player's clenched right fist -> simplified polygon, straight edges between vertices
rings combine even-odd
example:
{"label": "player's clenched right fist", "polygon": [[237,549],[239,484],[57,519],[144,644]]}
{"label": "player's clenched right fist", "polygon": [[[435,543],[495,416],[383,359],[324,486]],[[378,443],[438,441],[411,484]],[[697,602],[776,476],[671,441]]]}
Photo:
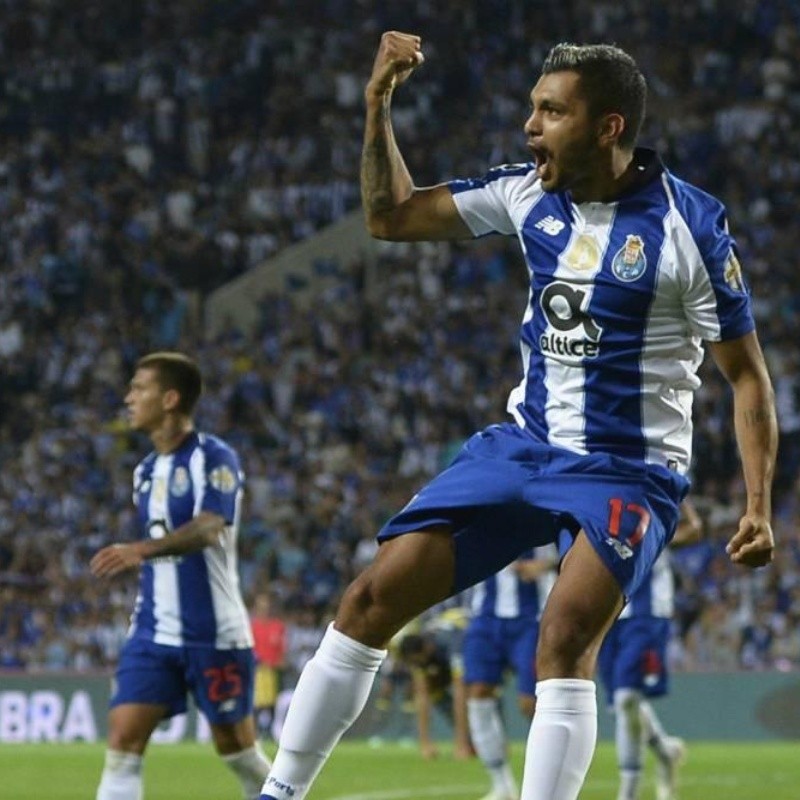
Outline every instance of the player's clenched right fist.
{"label": "player's clenched right fist", "polygon": [[381,97],[392,91],[395,87],[405,81],[413,71],[424,62],[424,57],[421,51],[421,38],[415,35],[392,31],[383,33],[373,67],[372,74],[366,88],[367,97]]}

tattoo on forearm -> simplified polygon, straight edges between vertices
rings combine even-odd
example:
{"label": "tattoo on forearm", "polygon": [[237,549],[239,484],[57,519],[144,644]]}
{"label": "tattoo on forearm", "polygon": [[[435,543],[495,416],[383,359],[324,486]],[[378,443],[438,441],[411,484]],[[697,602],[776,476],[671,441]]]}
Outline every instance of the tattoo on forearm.
{"label": "tattoo on forearm", "polygon": [[744,411],[744,418],[745,426],[749,428],[763,426],[771,421],[771,411],[767,408],[756,408],[752,409],[748,409]]}
{"label": "tattoo on forearm", "polygon": [[362,155],[361,174],[362,202],[366,213],[377,213],[391,209],[393,205],[390,164],[386,142],[380,139],[364,147]]}
{"label": "tattoo on forearm", "polygon": [[364,144],[361,162],[361,181],[362,201],[365,213],[369,214],[378,213],[389,210],[394,206],[392,187],[392,178],[393,170],[390,133],[386,130],[388,109],[382,105],[375,121],[377,132],[370,142]]}

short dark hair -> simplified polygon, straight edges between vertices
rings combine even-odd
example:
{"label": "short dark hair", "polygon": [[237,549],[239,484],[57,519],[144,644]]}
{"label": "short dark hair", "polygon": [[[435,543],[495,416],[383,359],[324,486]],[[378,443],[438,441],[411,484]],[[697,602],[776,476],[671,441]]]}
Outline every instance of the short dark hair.
{"label": "short dark hair", "polygon": [[606,113],[618,113],[625,119],[626,125],[618,142],[622,148],[629,149],[635,146],[645,116],[647,91],[646,81],[634,58],[620,48],[613,45],[601,44],[578,45],[571,43],[560,43],[553,47],[546,57],[542,69],[542,74],[566,71],[573,71],[579,74],[582,89],[592,114],[598,117]]}
{"label": "short dark hair", "polygon": [[198,366],[194,360],[182,353],[166,351],[160,351],[148,354],[138,360],[136,364],[136,369],[151,369],[155,371],[159,385],[165,390],[173,389],[178,392],[180,398],[177,411],[191,417],[202,393],[203,387],[202,375]]}

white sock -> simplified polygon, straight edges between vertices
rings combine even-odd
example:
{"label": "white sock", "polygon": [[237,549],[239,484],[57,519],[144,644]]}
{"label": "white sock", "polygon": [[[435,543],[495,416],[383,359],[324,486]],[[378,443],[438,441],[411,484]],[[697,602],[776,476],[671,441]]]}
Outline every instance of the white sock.
{"label": "white sock", "polygon": [[242,786],[244,800],[257,800],[262,786],[267,777],[271,764],[269,760],[265,755],[257,743],[251,747],[238,752],[222,756],[222,759],[238,778]]}
{"label": "white sock", "polygon": [[492,698],[470,698],[467,702],[468,719],[471,739],[477,753],[490,775],[493,789],[499,793],[511,796],[517,794],[517,787],[508,761],[506,736],[497,701]]}
{"label": "white sock", "polygon": [[279,800],[302,800],[336,744],[364,708],[377,672],[386,655],[385,651],[366,646],[335,630],[330,624],[314,657],[308,662],[299,679],[283,728],[278,751],[268,777],[263,786],[261,797]]}
{"label": "white sock", "polygon": [[640,704],[640,716],[643,729],[643,738],[659,759],[663,761],[669,760],[669,756],[664,749],[664,740],[667,735],[656,714],[650,703],[643,700]]}
{"label": "white sock", "polygon": [[539,681],[536,688],[537,700],[536,709],[527,742],[522,789],[522,797],[528,800],[576,800],[590,766],[595,747],[597,734],[597,713],[595,683],[589,680],[557,678]]}
{"label": "white sock", "polygon": [[107,750],[105,756],[105,764],[96,795],[96,800],[142,800],[143,795],[142,786],[142,756],[136,754],[112,750]]}
{"label": "white sock", "polygon": [[620,781],[617,800],[639,800],[640,795],[641,771],[631,772],[624,770],[620,770]]}
{"label": "white sock", "polygon": [[618,800],[638,800],[642,772],[644,740],[642,722],[640,714],[641,694],[637,689],[624,688],[614,691],[614,707],[616,718],[616,726],[615,731],[617,759],[620,772],[620,788]]}

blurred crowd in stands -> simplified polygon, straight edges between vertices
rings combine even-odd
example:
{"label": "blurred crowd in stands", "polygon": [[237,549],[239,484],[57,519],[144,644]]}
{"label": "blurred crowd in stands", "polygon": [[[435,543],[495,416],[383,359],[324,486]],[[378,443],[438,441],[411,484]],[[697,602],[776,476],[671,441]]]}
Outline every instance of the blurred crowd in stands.
{"label": "blurred crowd in stands", "polygon": [[740,0],[735,13],[721,0],[682,4],[636,0],[463,0],[386,3],[373,0],[233,0],[197,3],[136,0],[111,8],[99,0],[0,0],[0,651],[0,669],[104,669],[115,661],[133,601],[135,577],[100,584],[88,574],[89,556],[107,542],[136,535],[130,502],[131,470],[149,443],[126,430],[120,402],[135,359],[153,348],[180,348],[197,356],[209,381],[197,422],[239,448],[249,479],[240,550],[242,587],[248,599],[266,588],[289,627],[289,661],[302,667],[345,584],[375,553],[374,533],[476,428],[503,418],[506,394],[521,377],[517,336],[527,277],[513,241],[386,247],[380,259],[380,293],[365,291],[364,264],[347,257],[335,264],[341,278],[303,312],[288,293],[265,296],[257,331],[226,330],[212,339],[189,319],[188,292],[206,293],[356,207],[362,118],[361,94],[381,31],[392,28],[421,33],[427,61],[396,99],[395,130],[417,183],[481,174],[494,164],[523,160],[528,95],[548,47],[560,40],[616,42],[636,55],[649,80],[652,99],[641,143],[657,147],[672,171],[720,196],[728,206],[778,397],[781,446],[775,501],[776,562],[755,574],[730,567],[723,546],[738,521],[743,499],[727,392],[712,366],[705,364],[695,406],[694,498],[706,519],[706,540],[674,555],[679,590],[672,658],[676,670],[800,669],[800,248],[795,221],[800,215],[800,1]]}

